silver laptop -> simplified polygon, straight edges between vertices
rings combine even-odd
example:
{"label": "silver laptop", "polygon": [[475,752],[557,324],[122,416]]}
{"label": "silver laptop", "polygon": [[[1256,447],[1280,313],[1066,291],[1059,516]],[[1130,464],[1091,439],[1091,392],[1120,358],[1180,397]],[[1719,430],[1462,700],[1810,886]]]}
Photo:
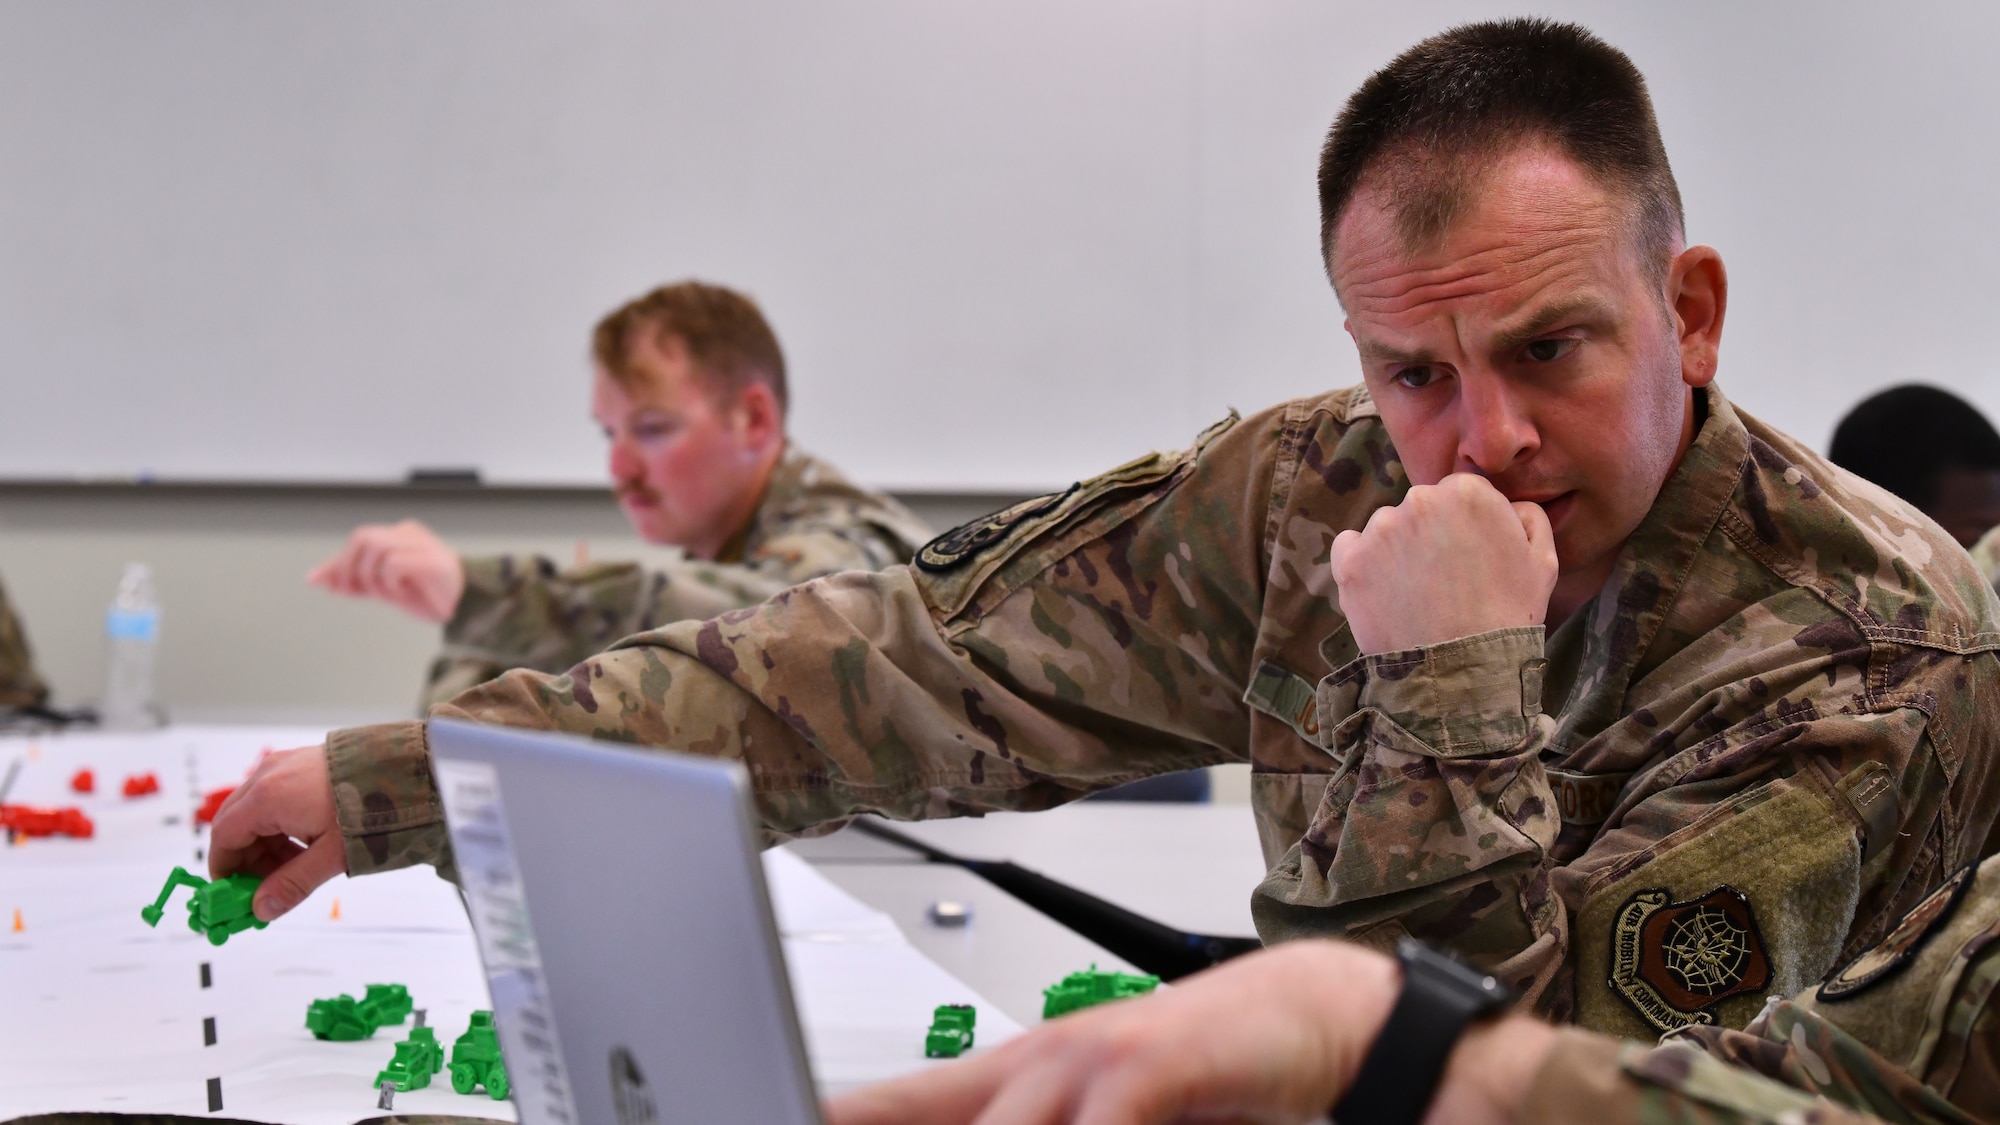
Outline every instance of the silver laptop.
{"label": "silver laptop", "polygon": [[649,1122],[750,1121],[780,1125],[817,1125],[821,1120],[760,860],[747,777],[739,765],[678,754],[622,750],[577,738],[438,720],[428,723],[430,747],[466,900],[488,977],[513,1100],[524,1125],[642,1125]]}

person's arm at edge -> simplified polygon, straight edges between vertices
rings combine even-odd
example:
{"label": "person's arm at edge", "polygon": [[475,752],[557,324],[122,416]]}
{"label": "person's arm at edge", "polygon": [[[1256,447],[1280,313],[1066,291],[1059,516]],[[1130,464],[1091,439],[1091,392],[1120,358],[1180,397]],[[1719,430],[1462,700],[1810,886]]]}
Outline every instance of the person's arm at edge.
{"label": "person's arm at edge", "polygon": [[[1158,993],[1061,1018],[993,1050],[836,1099],[828,1107],[831,1125],[878,1125],[922,1121],[946,1125],[977,1120],[994,1125],[1152,1125],[1189,1116],[1235,1120],[1307,1119],[1323,1113],[1346,1093],[1395,1001],[1399,977],[1391,958],[1341,941],[1303,941],[1263,952],[1189,979]],[[1425,1121],[1442,1125],[1622,1125],[1644,1121],[1651,1125],[1852,1125],[1872,1121],[1683,1047],[1647,1048],[1513,1014],[1466,1030],[1448,1061]]]}

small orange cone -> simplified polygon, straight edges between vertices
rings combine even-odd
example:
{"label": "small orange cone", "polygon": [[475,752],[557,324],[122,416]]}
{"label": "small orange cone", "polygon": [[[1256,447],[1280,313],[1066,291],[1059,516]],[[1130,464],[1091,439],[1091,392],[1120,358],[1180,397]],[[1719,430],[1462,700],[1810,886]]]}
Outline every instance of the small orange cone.
{"label": "small orange cone", "polygon": [[333,900],[330,916],[330,920],[339,920],[341,915],[339,898]]}
{"label": "small orange cone", "polygon": [[13,910],[12,924],[11,928],[13,933],[19,933],[24,931],[24,925],[21,911],[18,907]]}

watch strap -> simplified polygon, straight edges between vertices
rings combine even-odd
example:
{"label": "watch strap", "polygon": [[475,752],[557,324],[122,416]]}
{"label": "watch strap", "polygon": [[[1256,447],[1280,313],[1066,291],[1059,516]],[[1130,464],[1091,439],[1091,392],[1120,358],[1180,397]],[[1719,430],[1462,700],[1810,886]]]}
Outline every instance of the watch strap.
{"label": "watch strap", "polygon": [[1403,972],[1403,983],[1394,1007],[1368,1052],[1353,1084],[1331,1112],[1335,1125],[1418,1125],[1429,1106],[1452,1051],[1468,1023],[1500,1012],[1513,1002],[1511,992],[1492,976],[1473,969],[1406,937],[1398,944],[1397,957]]}

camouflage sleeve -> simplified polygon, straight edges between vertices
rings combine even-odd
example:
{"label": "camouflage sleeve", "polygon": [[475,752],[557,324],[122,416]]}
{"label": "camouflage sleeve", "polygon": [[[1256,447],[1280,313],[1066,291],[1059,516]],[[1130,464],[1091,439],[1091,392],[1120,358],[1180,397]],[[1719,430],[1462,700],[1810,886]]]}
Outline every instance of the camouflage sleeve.
{"label": "camouflage sleeve", "polygon": [[1546,1125],[1879,1125],[1876,1120],[1741,1068],[1730,1066],[1683,1044],[1649,1048],[1572,1028],[1561,1031],[1515,1120]]}
{"label": "camouflage sleeve", "polygon": [[1881,940],[1790,1001],[1773,1002],[1742,1031],[1692,1026],[1674,1035],[1715,1057],[1892,1122],[1955,1124],[2000,1119],[2000,1010],[1995,1003],[2000,982],[2000,860],[1990,860],[1978,868],[1961,868],[1902,916]]}
{"label": "camouflage sleeve", "polygon": [[453,618],[445,627],[443,649],[431,668],[424,693],[425,707],[444,702],[515,667],[558,674],[623,637],[682,620],[703,620],[766,600],[780,591],[813,578],[850,569],[875,569],[899,560],[881,537],[840,527],[800,527],[769,540],[741,563],[720,563],[683,558],[661,567],[645,568],[633,563],[604,563],[563,570],[540,556],[506,556],[465,560],[466,587]]}
{"label": "camouflage sleeve", "polygon": [[6,595],[4,587],[0,587],[0,707],[36,707],[46,702],[48,690],[34,666],[25,633]]}
{"label": "camouflage sleeve", "polygon": [[1551,724],[1541,711],[1543,629],[1538,626],[1497,630],[1428,647],[1356,658],[1322,681],[1318,689],[1318,714],[1346,716],[1330,733],[1331,750],[1342,761],[1309,831],[1276,865],[1252,902],[1260,933],[1268,940],[1329,933],[1379,945],[1406,933],[1474,955],[1533,995],[1564,958],[1562,917],[1547,893],[1548,853],[1559,825],[1550,786],[1538,761]]}
{"label": "camouflage sleeve", "polygon": [[[1261,536],[1278,418],[1265,433],[1216,437],[1250,444],[1222,457],[1189,452],[1151,455],[1058,495],[1027,503],[948,534],[925,550],[937,568],[845,573],[795,587],[756,607],[633,636],[557,678],[516,670],[459,697],[433,714],[739,759],[748,767],[765,825],[780,837],[827,829],[862,811],[903,819],[1050,806],[1142,776],[1244,758],[1247,711],[1239,696],[1248,675],[1265,565]],[[339,815],[353,874],[446,859],[419,723],[336,732],[329,741]]]}
{"label": "camouflage sleeve", "polygon": [[1524,1120],[1559,1122],[1744,1122],[1881,1120],[1906,1125],[1967,1125],[2000,1119],[2000,1026],[1996,1026],[1995,987],[2000,981],[2000,859],[1955,873],[1902,917],[1880,941],[1792,1000],[1774,1000],[1744,1029],[1691,1025],[1668,1036],[1664,1046],[1648,1049],[1570,1030],[1539,1073]]}

